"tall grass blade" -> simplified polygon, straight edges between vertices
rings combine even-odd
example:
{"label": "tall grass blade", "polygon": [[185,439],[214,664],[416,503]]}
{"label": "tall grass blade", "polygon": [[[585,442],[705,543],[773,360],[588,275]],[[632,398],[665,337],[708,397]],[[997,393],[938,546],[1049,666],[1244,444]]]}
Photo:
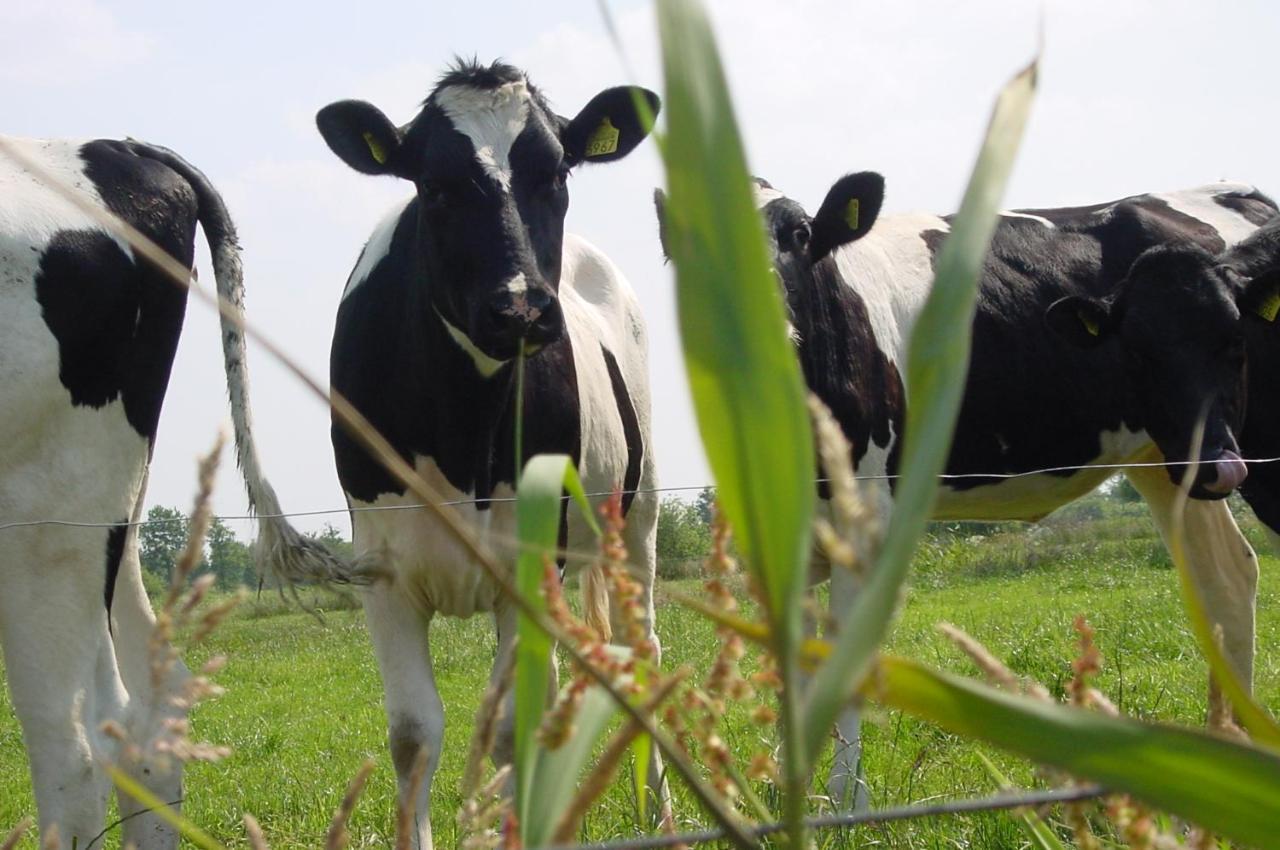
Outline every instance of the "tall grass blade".
{"label": "tall grass blade", "polygon": [[586,693],[577,714],[572,735],[563,745],[554,750],[539,749],[533,774],[534,780],[532,792],[521,816],[520,827],[525,848],[551,845],[555,829],[577,792],[579,778],[592,757],[595,745],[605,734],[618,706],[604,690],[598,687],[591,687]]}
{"label": "tall grass blade", "polygon": [[928,669],[909,659],[883,658],[870,687],[877,701],[934,723],[948,732],[982,740],[1040,763],[1056,767],[1119,792],[1124,791],[1150,805],[1251,846],[1280,848],[1280,756],[1196,730],[1166,727],[1035,700]]}
{"label": "tall grass blade", "polygon": [[161,800],[125,772],[114,766],[107,766],[107,772],[116,787],[175,828],[185,839],[203,850],[225,850],[224,846],[174,809],[171,804]]}
{"label": "tall grass blade", "polygon": [[[546,559],[554,559],[558,540],[562,494],[566,489],[579,504],[594,529],[595,522],[580,481],[569,457],[565,455],[537,455],[528,461],[518,483],[517,530],[519,542],[516,577],[517,592],[536,610],[545,614],[546,602],[540,591]],[[522,828],[528,822],[538,791],[534,779],[538,747],[536,733],[548,701],[553,648],[551,638],[529,617],[522,613],[518,619],[515,679],[515,753],[517,810]]]}
{"label": "tall grass blade", "polygon": [[766,593],[769,616],[777,624],[791,617],[804,586],[814,499],[814,455],[801,372],[787,335],[782,297],[770,267],[741,142],[712,34],[701,5],[693,0],[660,0],[657,7],[665,76],[668,129],[664,151],[669,193],[666,207],[668,243],[675,264],[681,341],[701,435],[717,484],[720,504],[734,527],[738,543]]}
{"label": "tall grass blade", "polygon": [[815,457],[801,370],[787,333],[782,293],[772,272],[741,141],[715,41],[703,7],[697,0],[659,0],[657,7],[669,128],[662,149],[667,174],[666,243],[676,269],[677,303],[684,359],[703,444],[718,487],[719,504],[734,527],[744,558],[761,589],[783,687],[780,694],[786,818],[791,844],[798,850],[805,845],[804,796],[810,771],[804,751],[797,654],[802,632],[801,604],[806,582],[815,497]]}
{"label": "tall grass blade", "polygon": [[[1033,847],[1037,850],[1066,850],[1065,846],[1057,836],[1050,825],[1033,810],[1028,808],[1015,813]],[[1001,790],[1011,790],[1013,786],[993,762],[982,753],[975,750],[975,754]]]}
{"label": "tall grass blade", "polygon": [[841,612],[841,627],[831,659],[814,677],[806,697],[805,733],[808,757],[813,760],[826,744],[828,731],[842,707],[853,697],[890,625],[915,546],[925,528],[936,495],[938,476],[944,470],[968,369],[972,317],[982,267],[997,220],[999,206],[1023,132],[1036,87],[1037,60],[1008,82],[998,97],[968,188],[938,260],[934,286],[911,335],[907,368],[908,404],[902,458],[902,475],[895,492],[893,514],[877,563],[851,612]]}
{"label": "tall grass blade", "polygon": [[[629,746],[633,761],[632,779],[637,808],[638,823],[647,824],[649,767],[654,745],[651,736],[642,731],[635,735]],[[635,674],[637,684],[644,686],[648,678],[646,670],[642,667],[638,667]]]}

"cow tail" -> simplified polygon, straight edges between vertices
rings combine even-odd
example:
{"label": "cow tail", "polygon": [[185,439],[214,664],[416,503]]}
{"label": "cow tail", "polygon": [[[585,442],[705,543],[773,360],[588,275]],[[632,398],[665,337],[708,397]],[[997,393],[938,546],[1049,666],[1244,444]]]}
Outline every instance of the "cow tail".
{"label": "cow tail", "polygon": [[599,562],[592,564],[582,576],[581,584],[582,602],[585,622],[591,628],[606,642],[612,639],[609,598],[603,567]]}
{"label": "cow tail", "polygon": [[184,178],[194,190],[198,206],[198,217],[210,246],[217,292],[225,307],[220,313],[223,357],[232,417],[237,464],[242,472],[251,512],[258,518],[258,537],[254,547],[256,564],[260,577],[273,579],[280,588],[292,588],[300,582],[335,584],[368,583],[362,570],[338,557],[320,543],[301,534],[286,520],[277,496],[262,470],[252,431],[244,330],[244,288],[240,246],[233,221],[220,195],[203,173],[172,151],[157,146],[133,142],[135,154],[159,161]]}

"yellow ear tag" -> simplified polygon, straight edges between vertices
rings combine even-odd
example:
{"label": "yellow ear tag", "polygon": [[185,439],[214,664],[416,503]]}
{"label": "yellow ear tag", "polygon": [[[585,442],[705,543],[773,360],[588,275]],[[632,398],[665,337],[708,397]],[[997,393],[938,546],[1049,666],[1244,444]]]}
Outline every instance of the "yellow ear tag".
{"label": "yellow ear tag", "polygon": [[849,201],[845,211],[844,220],[851,230],[857,231],[859,224],[860,201],[856,198]]}
{"label": "yellow ear tag", "polygon": [[362,134],[372,156],[379,164],[385,164],[388,158],[386,150],[371,132],[366,131]]}
{"label": "yellow ear tag", "polygon": [[1078,317],[1086,330],[1090,335],[1096,337],[1100,335],[1100,328],[1097,322],[1082,311],[1078,313]]}
{"label": "yellow ear tag", "polygon": [[588,138],[585,153],[586,157],[604,156],[616,152],[619,146],[620,130],[612,124],[610,118],[606,116],[601,123]]}
{"label": "yellow ear tag", "polygon": [[1269,295],[1260,303],[1254,308],[1254,312],[1263,319],[1269,322],[1274,322],[1280,313],[1280,289],[1272,289]]}

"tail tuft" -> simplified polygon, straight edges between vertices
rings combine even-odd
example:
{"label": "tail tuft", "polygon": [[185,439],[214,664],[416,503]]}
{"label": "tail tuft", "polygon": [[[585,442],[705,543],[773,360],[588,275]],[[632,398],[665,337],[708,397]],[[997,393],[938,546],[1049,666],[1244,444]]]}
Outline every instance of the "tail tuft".
{"label": "tail tuft", "polygon": [[602,564],[593,563],[582,576],[581,588],[584,618],[586,624],[598,634],[605,643],[612,640],[612,632],[610,616],[610,608],[607,585]]}
{"label": "tail tuft", "polygon": [[264,482],[265,492],[259,492],[260,499],[255,508],[259,516],[258,538],[255,544],[255,561],[260,576],[271,577],[280,588],[291,588],[299,584],[344,585],[364,586],[372,584],[385,576],[376,559],[358,559],[350,561],[335,554],[319,542],[300,533],[282,517],[274,492]]}

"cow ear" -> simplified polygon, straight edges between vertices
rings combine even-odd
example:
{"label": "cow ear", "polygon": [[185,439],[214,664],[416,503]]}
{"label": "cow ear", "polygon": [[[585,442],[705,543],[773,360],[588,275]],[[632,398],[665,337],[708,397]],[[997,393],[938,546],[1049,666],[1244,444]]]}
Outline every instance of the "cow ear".
{"label": "cow ear", "polygon": [[584,162],[609,162],[625,157],[649,134],[660,108],[660,99],[655,93],[644,88],[627,86],[607,89],[595,96],[561,131],[561,142],[565,151],[565,159],[571,167]]}
{"label": "cow ear", "polygon": [[1092,348],[1104,342],[1114,329],[1114,311],[1104,300],[1079,296],[1067,296],[1052,303],[1046,310],[1045,321],[1049,328],[1060,337],[1078,348]]}
{"label": "cow ear", "polygon": [[1276,323],[1280,312],[1280,268],[1273,268],[1247,282],[1238,300],[1238,304],[1242,313],[1250,313],[1270,323]]}
{"label": "cow ear", "polygon": [[840,246],[861,238],[871,229],[880,211],[884,195],[884,178],[876,172],[862,172],[843,176],[832,186],[812,222],[812,236],[810,242],[810,257],[815,263]]}
{"label": "cow ear", "polygon": [[401,133],[379,109],[365,101],[345,100],[330,104],[319,111],[316,117],[317,127],[331,150],[348,165],[361,173],[375,175],[391,174],[406,177],[399,168],[401,157]]}

